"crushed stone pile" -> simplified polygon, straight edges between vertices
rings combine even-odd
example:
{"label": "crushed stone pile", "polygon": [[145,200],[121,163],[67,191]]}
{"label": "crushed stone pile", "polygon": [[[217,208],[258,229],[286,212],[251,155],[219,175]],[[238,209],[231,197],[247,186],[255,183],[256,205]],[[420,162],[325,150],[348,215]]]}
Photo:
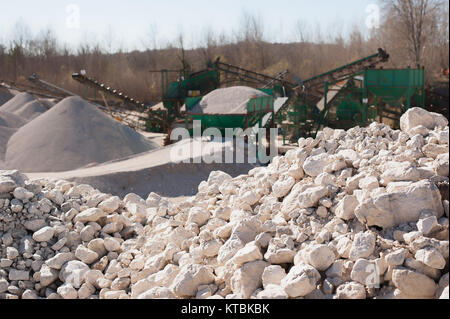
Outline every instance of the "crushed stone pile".
{"label": "crushed stone pile", "polygon": [[12,113],[5,111],[1,111],[0,109],[0,126],[3,127],[13,128],[14,129],[19,128],[27,123],[28,122],[21,117],[13,113]]}
{"label": "crushed stone pile", "polygon": [[[3,165],[4,157],[6,150],[7,143],[9,139],[16,131],[16,129],[0,125],[0,169],[2,169]],[[1,118],[0,116],[0,120],[1,122]]]}
{"label": "crushed stone pile", "polygon": [[4,168],[4,157],[6,152],[7,144],[11,136],[16,132],[18,128],[27,123],[19,116],[8,112],[0,111],[0,169]]}
{"label": "crushed stone pile", "polygon": [[31,94],[24,92],[20,93],[19,93],[7,102],[0,106],[0,111],[13,113],[20,109],[21,108],[26,104],[35,101],[35,99]]}
{"label": "crushed stone pile", "polygon": [[240,86],[224,88],[215,90],[203,97],[198,104],[188,111],[193,114],[246,114],[247,112],[246,105],[251,98],[263,96],[267,96],[267,94],[259,90],[248,87]]}
{"label": "crushed stone pile", "polygon": [[71,170],[93,163],[101,163],[126,157],[159,147],[130,128],[114,120],[94,106],[79,97],[68,97],[37,118],[20,128],[9,140],[5,157],[6,168],[18,169],[28,172],[51,172]]}
{"label": "crushed stone pile", "polygon": [[4,169],[4,159],[8,142],[10,138],[17,130],[19,128],[32,119],[27,117],[37,115],[39,111],[33,103],[38,103],[32,96],[26,93],[21,93],[14,97],[8,92],[6,90],[0,89],[0,169]]}
{"label": "crushed stone pile", "polygon": [[0,86],[0,106],[12,99],[14,96],[5,88],[1,87],[1,83]]}
{"label": "crushed stone pile", "polygon": [[401,130],[392,130],[386,125],[375,123],[366,128],[355,127],[347,131],[325,128],[316,138],[300,139],[300,147],[274,159],[268,167],[253,168],[248,174],[234,178],[217,170],[198,186],[198,193],[191,199],[174,204],[152,192],[146,199],[130,193],[123,199],[99,192],[90,186],[63,181],[51,182],[45,179],[30,181],[17,171],[0,171],[0,269],[0,298],[102,299],[203,298],[219,299],[250,298],[360,299],[449,298],[449,203],[436,185],[449,181],[449,128],[446,118],[414,107],[401,118]]}
{"label": "crushed stone pile", "polygon": [[15,111],[13,113],[21,117],[29,122],[30,121],[34,119],[40,115],[46,112],[47,110],[39,101],[35,100],[35,101],[28,102],[28,103],[19,108]]}

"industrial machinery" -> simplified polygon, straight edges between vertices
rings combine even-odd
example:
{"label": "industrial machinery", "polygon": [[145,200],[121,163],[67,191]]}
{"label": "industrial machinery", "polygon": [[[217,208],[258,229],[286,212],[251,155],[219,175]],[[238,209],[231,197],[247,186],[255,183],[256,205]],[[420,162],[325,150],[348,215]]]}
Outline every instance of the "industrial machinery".
{"label": "industrial machinery", "polygon": [[[205,95],[221,86],[238,82],[261,87],[268,92],[273,93],[269,88],[274,88],[280,95],[285,95],[283,87],[285,85],[294,86],[282,79],[288,72],[287,70],[274,77],[255,72],[236,66],[222,62],[218,59],[207,63],[207,68],[198,72],[190,73],[186,71],[190,68],[186,67],[181,70],[165,70],[149,71],[161,73],[162,100],[165,107],[173,119],[177,117],[182,117],[181,108],[185,104],[187,111],[200,100]],[[169,73],[178,73],[178,77],[177,81],[169,83]],[[186,66],[186,61],[182,63]]]}
{"label": "industrial machinery", "polygon": [[[207,65],[212,69],[225,74],[220,79],[225,78],[232,81],[240,80],[249,81],[259,86],[268,96],[259,97],[249,100],[246,114],[191,114],[187,113],[186,117],[187,127],[190,120],[201,120],[204,128],[215,127],[224,130],[224,128],[240,128],[244,129],[255,126],[266,127],[282,127],[285,135],[290,135],[292,140],[296,140],[300,136],[314,136],[321,125],[330,124],[329,109],[330,103],[334,100],[342,97],[342,89],[354,84],[350,79],[360,73],[373,68],[379,64],[388,60],[389,56],[386,52],[380,49],[378,53],[303,81],[296,76],[296,83],[292,83],[283,79],[288,71],[281,72],[278,76],[272,77],[243,69],[229,64],[223,63],[218,60]],[[362,98],[347,93],[346,99],[342,100],[339,109],[338,125],[347,122],[351,125],[365,121],[368,113],[373,117],[373,112],[364,112],[356,101],[362,101]],[[186,108],[189,112],[190,105],[202,98],[198,97],[191,103],[192,98],[186,98]],[[360,120],[356,122],[358,115]]]}
{"label": "industrial machinery", "polygon": [[334,114],[339,114],[339,117],[333,117],[338,120],[340,128],[346,128],[346,126],[364,125],[367,120],[368,111],[366,106],[356,106],[363,103],[363,99],[348,92],[344,94],[344,90],[355,85],[355,77],[366,70],[372,70],[378,65],[388,61],[389,56],[384,50],[379,49],[377,53],[305,80],[293,89],[295,93],[290,97],[290,101],[281,109],[275,121],[283,128],[285,140],[288,135],[291,141],[295,141],[300,137],[305,137],[314,136],[322,126],[331,126],[333,111],[331,107],[335,101],[340,100],[339,112],[334,109]]}
{"label": "industrial machinery", "polygon": [[35,84],[41,88],[54,94],[62,97],[75,96],[76,96],[76,94],[64,89],[57,86],[46,81],[39,79],[39,78],[36,73],[34,73],[27,79],[31,82]]}
{"label": "industrial machinery", "polygon": [[[147,130],[157,132],[169,132],[173,125],[184,125],[190,129],[194,120],[201,120],[203,129],[214,127],[224,131],[225,128],[277,127],[281,129],[285,141],[295,142],[300,137],[314,137],[319,130],[324,127],[347,129],[357,125],[364,126],[372,121],[388,119],[398,123],[401,114],[411,106],[425,106],[424,94],[425,90],[424,83],[425,73],[424,69],[400,69],[396,70],[377,68],[380,64],[388,61],[389,55],[380,48],[377,53],[305,80],[294,75],[295,83],[285,80],[288,69],[275,76],[269,76],[216,60],[208,62],[205,69],[197,72],[190,72],[190,67],[183,58],[183,70],[166,70],[150,71],[161,73],[161,83],[163,108],[154,109],[81,73],[75,73],[72,77],[79,82],[116,97],[144,112],[147,124]],[[250,99],[245,114],[194,114],[189,111],[208,93],[220,87],[243,82],[250,86],[257,87],[268,95]],[[177,73],[177,80],[169,82],[169,73]]]}

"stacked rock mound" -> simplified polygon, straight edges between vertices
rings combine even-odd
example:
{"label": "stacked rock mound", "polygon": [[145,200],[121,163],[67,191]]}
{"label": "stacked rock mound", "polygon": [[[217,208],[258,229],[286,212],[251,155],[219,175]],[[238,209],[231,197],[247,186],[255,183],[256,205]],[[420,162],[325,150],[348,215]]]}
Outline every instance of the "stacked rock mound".
{"label": "stacked rock mound", "polygon": [[448,222],[449,207],[448,194],[436,185],[448,185],[449,165],[449,130],[446,118],[420,109],[412,109],[402,117],[402,130],[393,130],[383,124],[373,123],[367,128],[354,128],[347,131],[326,129],[314,139],[300,139],[300,147],[274,159],[268,167],[259,167],[234,179],[222,172],[214,172],[200,185],[198,194],[191,199],[176,205],[153,193],[145,200],[134,194],[127,195],[124,199],[101,193],[87,185],[77,185],[64,181],[29,181],[17,171],[0,171],[0,229],[1,243],[0,298],[96,298],[117,299],[140,298],[325,298],[348,299],[379,298],[448,298],[449,227]]}
{"label": "stacked rock mound", "polygon": [[250,99],[256,97],[267,96],[267,94],[259,90],[250,87],[240,86],[230,87],[217,89],[204,96],[199,102],[189,110],[190,113],[197,114],[247,114],[247,104]]}
{"label": "stacked rock mound", "polygon": [[[5,156],[5,164],[7,168],[18,169],[28,172],[53,172],[70,170],[96,163],[101,163],[126,157],[141,153],[157,148],[159,145],[146,139],[141,135],[129,127],[113,119],[93,105],[78,97],[69,97],[55,105],[51,109],[20,128],[9,140]],[[28,109],[23,112],[33,111],[33,109]],[[29,103],[24,107],[30,107]]]}

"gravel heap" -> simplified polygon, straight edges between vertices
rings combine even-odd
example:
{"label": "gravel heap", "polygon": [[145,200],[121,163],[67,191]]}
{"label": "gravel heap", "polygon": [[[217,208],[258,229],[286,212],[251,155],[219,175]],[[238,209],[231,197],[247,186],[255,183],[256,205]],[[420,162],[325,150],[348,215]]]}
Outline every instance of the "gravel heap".
{"label": "gravel heap", "polygon": [[71,170],[95,163],[101,163],[126,157],[148,151],[160,146],[148,140],[132,129],[114,120],[94,106],[79,97],[70,97],[65,99],[40,116],[20,128],[9,140],[5,157],[5,164],[7,168],[18,169],[28,172],[53,172]]}
{"label": "gravel heap", "polygon": [[0,111],[13,113],[23,107],[27,103],[35,101],[34,97],[30,94],[25,92],[18,94],[11,99],[10,98],[7,102],[0,106]]}
{"label": "gravel heap", "polygon": [[35,100],[27,103],[18,109],[13,113],[19,116],[28,121],[30,121],[47,111],[39,101]]}
{"label": "gravel heap", "polygon": [[237,86],[235,87],[223,88],[215,90],[203,97],[200,102],[191,109],[188,113],[197,114],[246,114],[247,112],[246,105],[251,98],[263,96],[267,96],[267,94],[259,90],[253,88],[241,86]]}
{"label": "gravel heap", "polygon": [[312,298],[316,299],[415,298],[448,298],[449,229],[448,222],[449,211],[448,192],[441,191],[437,185],[448,184],[449,168],[449,136],[448,121],[441,116],[414,107],[401,118],[401,130],[393,130],[383,124],[373,123],[367,128],[356,127],[347,131],[327,129],[319,133],[316,139],[300,139],[300,147],[274,159],[268,167],[253,168],[248,174],[234,178],[217,170],[198,186],[198,194],[189,200],[174,205],[152,192],[146,200],[134,194],[129,194],[123,199],[99,192],[88,185],[78,185],[64,181],[29,181],[17,171],[0,171],[0,233],[1,243],[0,298],[103,298],[107,299],[194,298]]}
{"label": "gravel heap", "polygon": [[0,85],[0,106],[2,105],[8,101],[13,98],[13,95],[5,88],[1,86],[1,82]]}

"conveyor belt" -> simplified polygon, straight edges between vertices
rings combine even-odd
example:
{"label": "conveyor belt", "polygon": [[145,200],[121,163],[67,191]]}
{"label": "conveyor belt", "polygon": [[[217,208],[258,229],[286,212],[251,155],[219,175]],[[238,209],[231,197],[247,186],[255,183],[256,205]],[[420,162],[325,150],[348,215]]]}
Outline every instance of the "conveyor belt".
{"label": "conveyor belt", "polygon": [[145,104],[128,96],[124,93],[114,89],[105,84],[101,83],[96,80],[85,75],[81,73],[76,73],[72,74],[72,78],[80,83],[88,85],[106,93],[116,97],[132,105],[137,107],[138,109],[145,110],[146,108]]}
{"label": "conveyor belt", "polygon": [[131,105],[136,107],[139,112],[144,113],[148,115],[147,119],[140,117],[141,120],[146,120],[154,123],[158,123],[162,127],[168,127],[168,120],[160,110],[153,110],[152,108],[148,107],[142,102],[128,96],[124,93],[112,88],[105,84],[101,83],[96,80],[85,75],[83,72],[72,74],[72,78],[77,81],[81,83],[95,88],[99,90],[115,97]]}
{"label": "conveyor belt", "polygon": [[[343,66],[329,71],[305,80],[303,81],[302,85],[297,85],[293,87],[294,94],[290,96],[289,100],[285,102],[283,106],[274,114],[276,115],[284,110],[299,96],[305,94],[312,96],[316,96],[315,104],[320,103],[320,100],[323,96],[323,92],[319,91],[324,87],[327,81],[331,86],[339,82],[344,81],[358,74],[366,69],[375,68],[378,64],[383,63],[388,61],[389,55],[387,52],[380,48],[377,53]],[[267,122],[267,126],[271,125],[273,116]]]}

